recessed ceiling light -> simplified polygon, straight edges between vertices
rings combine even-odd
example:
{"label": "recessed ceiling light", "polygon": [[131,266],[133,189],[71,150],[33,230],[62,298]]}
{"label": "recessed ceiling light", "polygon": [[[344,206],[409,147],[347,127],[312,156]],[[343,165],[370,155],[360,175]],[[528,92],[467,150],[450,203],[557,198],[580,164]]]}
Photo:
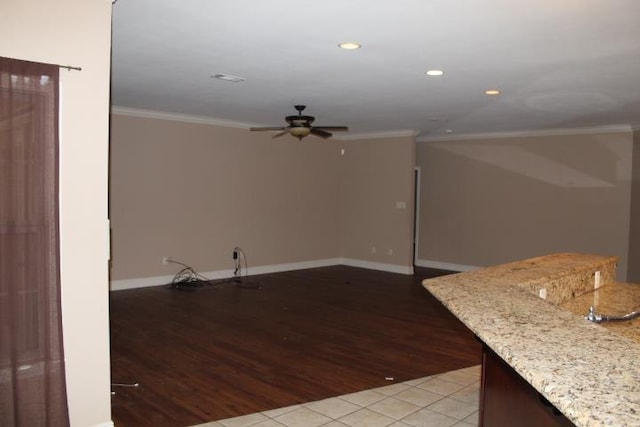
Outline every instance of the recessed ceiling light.
{"label": "recessed ceiling light", "polygon": [[485,90],[485,92],[483,92],[487,95],[492,96],[500,95],[501,93],[501,91],[497,89],[488,89],[490,90]]}
{"label": "recessed ceiling light", "polygon": [[441,76],[445,73],[443,72],[445,71],[439,70],[433,69],[435,70],[430,70],[426,71],[426,74],[430,76]]}
{"label": "recessed ceiling light", "polygon": [[228,74],[224,74],[220,73],[219,74],[215,74],[210,77],[212,77],[217,79],[236,83],[237,82],[242,82],[246,80],[246,78],[238,76]]}
{"label": "recessed ceiling light", "polygon": [[353,50],[361,48],[361,44],[360,44],[356,42],[343,42],[338,45],[341,49]]}

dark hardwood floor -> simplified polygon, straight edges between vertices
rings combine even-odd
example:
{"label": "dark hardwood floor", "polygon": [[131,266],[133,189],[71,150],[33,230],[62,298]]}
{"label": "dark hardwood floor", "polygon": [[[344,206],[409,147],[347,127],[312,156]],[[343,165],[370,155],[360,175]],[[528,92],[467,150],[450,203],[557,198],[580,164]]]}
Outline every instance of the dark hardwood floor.
{"label": "dark hardwood floor", "polygon": [[116,427],[159,426],[186,426],[335,396],[389,384],[388,376],[399,382],[478,364],[481,360],[481,347],[470,332],[420,285],[422,278],[445,273],[423,269],[412,276],[341,266],[250,276],[249,281],[261,284],[261,289],[246,289],[231,284],[188,291],[171,290],[166,286],[110,292],[112,383],[139,383],[139,387],[113,386],[112,417]]}

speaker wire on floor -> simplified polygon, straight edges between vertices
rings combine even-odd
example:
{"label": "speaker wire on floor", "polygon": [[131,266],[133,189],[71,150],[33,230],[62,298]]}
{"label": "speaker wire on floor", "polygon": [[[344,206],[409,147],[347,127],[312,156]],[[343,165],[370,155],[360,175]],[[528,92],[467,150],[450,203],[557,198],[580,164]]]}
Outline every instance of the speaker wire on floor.
{"label": "speaker wire on floor", "polygon": [[[204,287],[220,286],[228,284],[233,284],[238,287],[252,289],[261,289],[262,287],[258,281],[249,280],[247,276],[248,271],[248,267],[246,255],[240,247],[235,247],[233,251],[233,256],[235,267],[233,277],[228,279],[212,280],[199,273],[192,267],[186,264],[176,260],[168,259],[167,262],[176,264],[182,267],[174,276],[170,285],[170,289],[189,291]],[[244,278],[242,275],[242,260],[244,260]]]}

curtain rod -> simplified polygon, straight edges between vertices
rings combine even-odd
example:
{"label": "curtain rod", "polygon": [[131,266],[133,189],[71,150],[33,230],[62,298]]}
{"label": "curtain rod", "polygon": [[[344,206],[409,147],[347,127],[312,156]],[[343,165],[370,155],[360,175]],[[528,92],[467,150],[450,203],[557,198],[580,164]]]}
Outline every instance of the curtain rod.
{"label": "curtain rod", "polygon": [[80,71],[83,69],[80,67],[71,66],[67,65],[58,65],[59,68],[63,68],[68,70],[69,71],[73,70]]}

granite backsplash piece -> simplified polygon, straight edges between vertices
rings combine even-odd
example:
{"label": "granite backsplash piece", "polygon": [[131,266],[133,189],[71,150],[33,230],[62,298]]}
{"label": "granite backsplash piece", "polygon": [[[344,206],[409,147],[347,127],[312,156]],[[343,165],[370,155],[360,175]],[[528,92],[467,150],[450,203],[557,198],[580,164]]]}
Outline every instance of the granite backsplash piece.
{"label": "granite backsplash piece", "polygon": [[563,272],[552,274],[546,277],[521,283],[518,286],[554,304],[560,304],[583,294],[591,292],[597,288],[615,282],[617,259],[616,257],[598,257],[601,259],[594,259],[592,263],[583,264]]}

